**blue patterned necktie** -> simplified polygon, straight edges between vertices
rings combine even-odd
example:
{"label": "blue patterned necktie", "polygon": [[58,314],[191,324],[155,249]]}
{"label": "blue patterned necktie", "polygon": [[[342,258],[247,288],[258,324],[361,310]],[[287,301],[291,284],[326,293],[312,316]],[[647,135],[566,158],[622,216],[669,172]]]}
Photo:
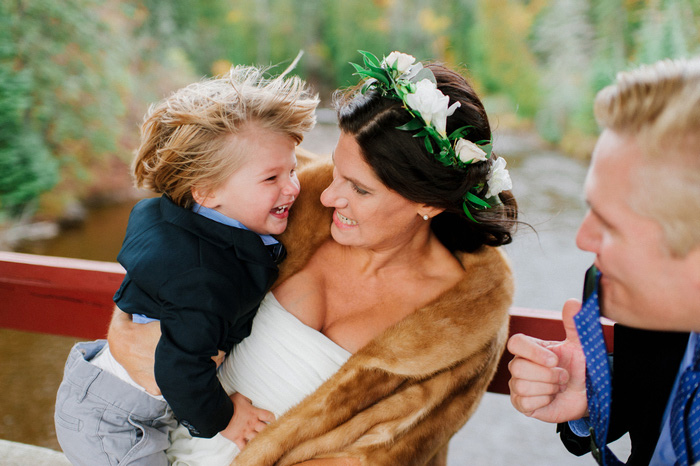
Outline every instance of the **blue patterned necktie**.
{"label": "blue patterned necktie", "polygon": [[680,465],[685,466],[694,463],[700,459],[700,396],[698,396],[698,388],[700,384],[700,346],[696,342],[693,361],[689,367],[682,373],[676,395],[673,401],[670,420],[672,443]]}
{"label": "blue patterned necktie", "polygon": [[600,465],[624,465],[606,445],[611,401],[611,373],[600,318],[598,287],[601,273],[597,272],[595,279],[595,288],[593,292],[583,305],[580,311],[573,317],[586,360],[586,383],[589,415],[591,427],[591,443],[593,455]]}

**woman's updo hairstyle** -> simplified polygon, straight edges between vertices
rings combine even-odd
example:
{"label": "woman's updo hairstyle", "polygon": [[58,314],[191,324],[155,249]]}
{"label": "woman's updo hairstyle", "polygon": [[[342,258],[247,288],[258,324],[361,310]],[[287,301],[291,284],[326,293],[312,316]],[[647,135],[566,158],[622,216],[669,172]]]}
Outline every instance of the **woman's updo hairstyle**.
{"label": "woman's updo hairstyle", "polygon": [[[497,157],[494,153],[488,161],[471,164],[467,169],[452,166],[446,167],[427,151],[423,139],[412,137],[415,132],[396,129],[413,118],[400,101],[385,97],[377,89],[369,89],[364,94],[359,91],[361,85],[333,95],[341,131],[355,137],[365,161],[370,165],[378,177],[387,187],[413,202],[422,203],[445,210],[432,220],[432,230],[449,251],[474,251],[483,245],[498,246],[510,243],[517,219],[517,205],[510,191],[504,191],[499,194],[502,204],[485,210],[473,209],[470,205],[470,212],[476,222],[469,219],[463,211],[463,199],[466,193],[475,186],[482,185],[485,193],[487,177],[492,163]],[[466,139],[475,142],[491,139],[491,130],[484,107],[474,90],[461,75],[439,64],[427,64],[437,80],[437,88],[453,102],[461,102],[460,106],[447,120],[447,135],[463,126],[471,126]]]}

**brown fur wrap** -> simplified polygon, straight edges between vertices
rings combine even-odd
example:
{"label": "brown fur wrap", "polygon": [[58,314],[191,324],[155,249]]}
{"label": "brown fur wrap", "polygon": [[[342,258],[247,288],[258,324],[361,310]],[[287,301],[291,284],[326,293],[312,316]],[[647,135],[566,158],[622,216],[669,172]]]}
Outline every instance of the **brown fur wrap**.
{"label": "brown fur wrap", "polygon": [[[448,440],[466,423],[474,411],[493,376],[507,338],[508,312],[513,293],[513,282],[510,267],[500,250],[483,246],[473,254],[456,254],[465,271],[463,280],[431,303],[408,316],[354,354],[341,369],[317,390],[258,435],[232,463],[237,466],[291,465],[313,458],[336,457],[360,458],[362,465],[445,465]],[[309,163],[300,174],[302,191],[282,240],[290,252],[283,265],[278,283],[300,270],[323,241],[330,237],[331,209],[320,207],[319,194],[330,182],[332,169],[327,160]]]}

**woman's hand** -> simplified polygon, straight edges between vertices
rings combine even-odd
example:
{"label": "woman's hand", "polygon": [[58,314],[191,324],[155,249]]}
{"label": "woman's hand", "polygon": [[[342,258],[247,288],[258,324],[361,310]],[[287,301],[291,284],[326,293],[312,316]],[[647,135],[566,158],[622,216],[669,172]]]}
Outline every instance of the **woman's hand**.
{"label": "woman's hand", "polygon": [[[153,395],[161,395],[160,390],[156,383],[154,374],[155,350],[161,335],[160,325],[157,321],[145,324],[136,324],[132,322],[130,314],[126,313],[116,307],[108,331],[108,339],[111,353],[120,364],[124,367],[135,382],[145,388],[147,392]],[[212,357],[218,368],[223,362],[226,355],[225,351],[219,350],[217,356]]]}
{"label": "woman's hand", "polygon": [[241,451],[245,448],[246,444],[251,440],[269,424],[276,418],[272,412],[255,407],[249,399],[238,393],[234,393],[230,397],[234,405],[234,413],[231,420],[226,428],[220,434],[235,443]]}
{"label": "woman's hand", "polygon": [[212,356],[211,358],[216,364],[217,369],[224,361],[226,356],[225,352],[221,350],[218,350],[218,352],[217,356]]}
{"label": "woman's hand", "polygon": [[153,395],[161,395],[160,390],[156,383],[154,374],[155,350],[161,335],[159,323],[137,324],[133,323],[130,315],[116,307],[108,331],[108,339],[110,350],[115,359],[124,367],[135,382],[145,388],[147,392]]}

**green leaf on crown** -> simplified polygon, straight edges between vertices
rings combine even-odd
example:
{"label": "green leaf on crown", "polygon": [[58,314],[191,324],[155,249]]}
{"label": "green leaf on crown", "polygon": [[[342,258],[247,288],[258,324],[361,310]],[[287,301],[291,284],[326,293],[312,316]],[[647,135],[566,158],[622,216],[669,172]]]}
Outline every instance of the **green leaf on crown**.
{"label": "green leaf on crown", "polygon": [[366,51],[358,50],[358,51],[363,57],[364,62],[369,66],[373,66],[379,68],[381,67],[381,63],[377,57],[375,55],[370,52]]}
{"label": "green leaf on crown", "polygon": [[471,204],[476,206],[477,208],[486,209],[490,208],[491,206],[489,203],[482,199],[477,196],[470,191],[466,193],[466,198]]}
{"label": "green leaf on crown", "polygon": [[430,136],[426,136],[424,140],[425,145],[426,149],[429,153],[434,155],[434,148],[433,148]]}
{"label": "green leaf on crown", "polygon": [[459,128],[453,131],[448,137],[449,140],[453,140],[466,137],[469,131],[466,131],[469,129],[474,127],[471,125],[467,125]]}
{"label": "green leaf on crown", "polygon": [[472,221],[476,223],[480,223],[476,221],[469,210],[467,204],[466,200],[464,203],[463,201],[463,210],[466,216]]}
{"label": "green leaf on crown", "polygon": [[354,63],[350,63],[356,70],[356,74],[362,77],[366,77],[373,78],[383,83],[387,86],[391,85],[390,84],[389,80],[384,72],[378,72],[368,69],[364,68],[361,66]]}
{"label": "green leaf on crown", "polygon": [[[405,131],[412,131],[423,128],[424,124],[421,119],[417,118],[413,118],[412,120],[407,123],[395,128],[397,129]],[[414,135],[415,138],[419,135]]]}

